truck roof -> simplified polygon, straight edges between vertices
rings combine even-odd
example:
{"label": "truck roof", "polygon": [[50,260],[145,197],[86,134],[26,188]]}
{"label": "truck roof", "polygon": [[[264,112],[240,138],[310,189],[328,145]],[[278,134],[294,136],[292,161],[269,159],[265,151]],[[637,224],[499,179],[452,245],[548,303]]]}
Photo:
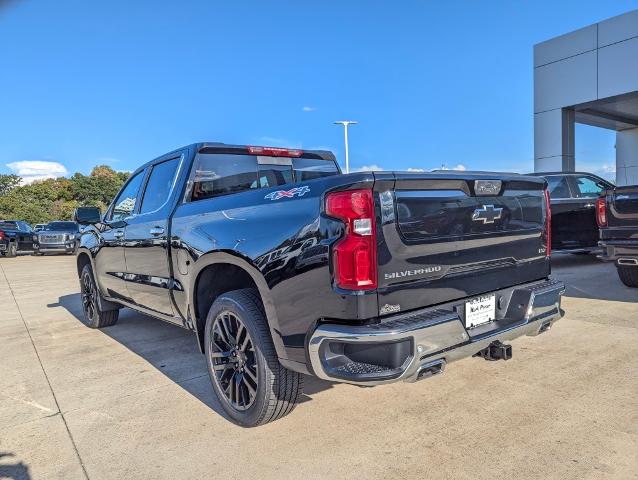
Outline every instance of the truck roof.
{"label": "truck roof", "polygon": [[189,150],[199,153],[205,151],[204,153],[233,153],[238,154],[242,153],[249,154],[248,147],[259,146],[265,148],[287,149],[292,150],[299,150],[303,152],[303,156],[331,161],[336,161],[336,158],[332,152],[323,150],[317,150],[301,149],[290,147],[278,147],[255,145],[248,145],[228,144],[221,142],[198,142],[183,146],[163,154],[145,163],[136,169],[132,174],[134,174],[160,159],[165,158],[182,151]]}

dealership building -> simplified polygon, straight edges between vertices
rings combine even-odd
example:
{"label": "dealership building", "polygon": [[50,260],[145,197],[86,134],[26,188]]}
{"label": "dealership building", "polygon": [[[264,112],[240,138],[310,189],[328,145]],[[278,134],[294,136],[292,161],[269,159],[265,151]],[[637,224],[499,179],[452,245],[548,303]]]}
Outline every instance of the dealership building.
{"label": "dealership building", "polygon": [[638,184],[638,10],[635,10],[534,45],[534,171],[574,171],[576,167],[575,160],[575,124],[580,123],[616,131],[616,180],[619,185]]}

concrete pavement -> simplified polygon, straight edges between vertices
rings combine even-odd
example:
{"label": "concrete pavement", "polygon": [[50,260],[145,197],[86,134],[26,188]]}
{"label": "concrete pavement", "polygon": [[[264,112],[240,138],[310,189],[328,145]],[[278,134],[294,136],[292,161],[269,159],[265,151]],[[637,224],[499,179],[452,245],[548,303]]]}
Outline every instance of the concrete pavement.
{"label": "concrete pavement", "polygon": [[590,257],[560,256],[555,259],[555,275],[570,284],[563,305],[568,315],[547,334],[513,341],[514,358],[506,363],[469,359],[450,365],[445,374],[419,383],[363,388],[308,379],[304,402],[288,417],[258,429],[240,429],[224,419],[212,393],[204,363],[191,333],[128,310],[122,311],[118,325],[99,331],[89,329],[80,322],[81,309],[73,256],[0,258],[0,478],[110,479],[115,478],[472,478],[638,478],[638,291],[622,286],[612,265],[602,264]]}

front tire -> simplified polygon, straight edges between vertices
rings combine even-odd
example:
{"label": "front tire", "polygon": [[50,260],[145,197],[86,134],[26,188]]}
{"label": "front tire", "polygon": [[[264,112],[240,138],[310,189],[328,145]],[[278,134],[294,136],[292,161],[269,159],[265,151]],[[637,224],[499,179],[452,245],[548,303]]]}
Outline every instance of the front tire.
{"label": "front tire", "polygon": [[629,287],[638,288],[638,266],[629,266],[617,265],[617,270],[619,277],[623,284]]}
{"label": "front tire", "polygon": [[119,309],[107,310],[103,310],[103,301],[95,281],[91,266],[87,263],[82,270],[80,277],[81,296],[85,322],[84,323],[91,328],[104,328],[115,324],[119,317]]}
{"label": "front tire", "polygon": [[205,350],[209,375],[215,392],[224,410],[233,422],[241,426],[250,427],[262,425],[281,418],[293,410],[303,391],[303,375],[287,369],[280,364],[273,344],[262,303],[256,291],[251,289],[242,289],[223,294],[215,300],[208,313],[205,330]]}

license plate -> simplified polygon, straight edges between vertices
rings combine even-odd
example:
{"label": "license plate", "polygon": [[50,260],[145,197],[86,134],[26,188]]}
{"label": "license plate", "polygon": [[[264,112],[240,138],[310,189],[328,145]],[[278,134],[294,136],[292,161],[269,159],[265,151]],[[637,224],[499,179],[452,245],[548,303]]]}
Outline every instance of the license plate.
{"label": "license plate", "polygon": [[495,319],[495,295],[488,295],[486,296],[481,296],[473,299],[465,303],[465,322],[466,328],[472,328],[482,324],[487,323]]}

